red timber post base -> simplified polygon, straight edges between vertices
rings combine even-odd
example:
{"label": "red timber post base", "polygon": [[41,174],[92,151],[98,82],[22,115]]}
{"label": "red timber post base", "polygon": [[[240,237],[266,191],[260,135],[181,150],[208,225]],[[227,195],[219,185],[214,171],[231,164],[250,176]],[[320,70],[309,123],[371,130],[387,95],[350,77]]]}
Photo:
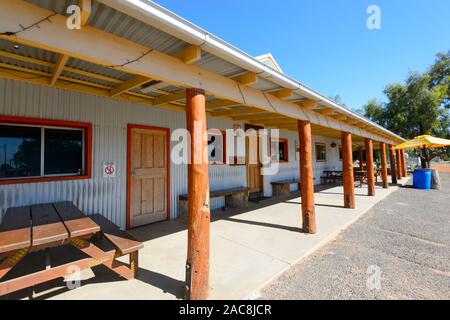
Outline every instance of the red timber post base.
{"label": "red timber post base", "polygon": [[355,199],[354,182],[353,161],[352,138],[351,133],[347,132],[341,132],[342,154],[343,178],[344,200],[344,207],[346,208],[355,209]]}
{"label": "red timber post base", "polygon": [[206,152],[207,148],[207,142],[205,100],[205,94],[203,90],[199,89],[186,89],[186,110],[187,128],[191,136],[190,151],[188,169],[188,246],[186,268],[186,287],[185,298],[191,300],[203,300],[208,298],[209,292],[209,268],[210,234],[210,207],[208,173],[208,164]]}
{"label": "red timber post base", "polygon": [[388,180],[387,167],[386,148],[385,143],[381,142],[380,142],[379,146],[380,144],[381,163],[382,170],[381,174],[382,180],[382,185],[384,189],[387,189],[389,185]]}
{"label": "red timber post base", "polygon": [[300,161],[300,173],[301,181],[300,181],[302,212],[302,229],[304,233],[316,234],[317,231],[315,218],[314,195],[314,182],[313,173],[312,150],[312,141],[311,126],[310,121],[298,120],[299,147]]}
{"label": "red timber post base", "polygon": [[367,181],[368,189],[368,196],[375,196],[375,181],[374,176],[375,178],[374,168],[373,151],[373,147],[372,140],[367,138],[365,138],[366,160]]}

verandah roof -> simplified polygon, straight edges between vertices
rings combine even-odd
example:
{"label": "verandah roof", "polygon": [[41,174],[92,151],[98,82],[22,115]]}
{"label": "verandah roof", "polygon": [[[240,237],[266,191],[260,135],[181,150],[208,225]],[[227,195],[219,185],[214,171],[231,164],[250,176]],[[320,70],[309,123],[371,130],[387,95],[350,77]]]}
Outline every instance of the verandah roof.
{"label": "verandah roof", "polygon": [[[253,73],[200,48],[200,56],[189,63],[196,67],[189,71],[204,70],[241,83],[239,90],[235,86],[234,100],[224,99],[222,90],[207,90],[208,98],[207,110],[210,116],[231,118],[236,121],[243,121],[288,130],[296,130],[296,119],[306,117],[312,121],[314,134],[339,136],[341,130],[350,131],[357,137],[367,137],[393,144],[401,142],[401,138],[390,132],[347,110],[333,109],[322,100],[318,101],[301,95],[296,91],[282,86],[259,74],[252,77]],[[68,82],[76,85],[65,85],[65,89],[80,89],[83,85],[97,89],[88,92],[107,96],[116,87],[121,86],[128,89],[120,92],[117,97],[161,107],[170,107],[180,111],[184,109],[184,85],[179,83],[178,79],[171,81],[162,81],[156,77],[149,77],[136,86],[127,87],[135,76],[136,70],[125,68],[109,68],[103,64],[80,56],[78,52],[72,52],[55,86],[58,87],[59,82]],[[87,22],[91,29],[102,30],[167,55],[176,57],[193,46],[186,42],[101,3],[116,2],[114,1],[93,1],[91,13]],[[44,43],[36,43],[36,35],[48,32],[50,38],[51,27],[58,23],[42,24],[38,30],[30,30],[16,37],[1,36],[5,41],[0,42],[0,71],[11,69],[16,71],[16,80],[19,72],[29,72],[33,74],[50,77],[59,55],[67,49],[61,44],[54,48]],[[16,5],[29,12],[29,16],[19,15],[24,19],[21,24],[26,26],[32,17],[41,17],[49,12],[34,6],[36,5],[54,12],[65,14],[65,9],[71,1],[41,1],[29,0],[33,6],[27,5],[21,0],[12,0],[11,4]],[[0,21],[0,31],[18,28],[16,19],[6,20],[10,15],[7,8],[12,6],[8,4],[3,12],[5,18]],[[14,40],[21,43],[19,50],[13,49]],[[12,77],[4,72],[1,76]],[[255,101],[251,99],[262,93]],[[33,44],[27,47],[24,43]],[[200,83],[205,86],[211,84]],[[79,33],[84,29],[75,31]]]}

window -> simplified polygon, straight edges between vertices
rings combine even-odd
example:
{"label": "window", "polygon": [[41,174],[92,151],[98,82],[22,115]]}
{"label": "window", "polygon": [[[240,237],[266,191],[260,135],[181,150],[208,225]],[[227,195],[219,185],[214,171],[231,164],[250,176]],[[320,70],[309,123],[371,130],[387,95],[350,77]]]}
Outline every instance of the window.
{"label": "window", "polygon": [[47,120],[49,121],[23,118],[0,117],[0,184],[40,181],[86,178],[90,178],[91,138],[91,124]]}
{"label": "window", "polygon": [[343,158],[342,150],[342,146],[340,145],[339,145],[339,158],[341,162]]}
{"label": "window", "polygon": [[208,156],[209,164],[225,164],[225,133],[219,130],[214,129],[210,129],[208,132]]}
{"label": "window", "polygon": [[326,162],[326,145],[322,143],[316,143],[315,145],[316,157],[316,161],[319,162]]}
{"label": "window", "polygon": [[271,141],[271,157],[272,161],[284,162],[288,162],[288,139],[282,138],[277,138],[279,139],[272,138]]}

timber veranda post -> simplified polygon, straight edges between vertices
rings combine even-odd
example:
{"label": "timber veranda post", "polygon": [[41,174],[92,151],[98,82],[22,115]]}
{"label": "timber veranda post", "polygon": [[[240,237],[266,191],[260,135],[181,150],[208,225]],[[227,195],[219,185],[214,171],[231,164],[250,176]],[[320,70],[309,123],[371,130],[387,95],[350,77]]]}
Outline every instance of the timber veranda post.
{"label": "timber veranda post", "polygon": [[302,210],[302,229],[304,233],[316,234],[317,230],[315,218],[314,193],[314,179],[313,174],[312,151],[312,142],[311,125],[309,121],[302,120],[298,120],[299,147],[300,161],[300,178],[301,176],[300,186]]}
{"label": "timber veranda post", "polygon": [[401,156],[400,150],[397,149],[396,152],[396,166],[397,180],[401,180],[402,179]]}
{"label": "timber veranda post", "polygon": [[351,133],[347,132],[341,132],[342,156],[342,161],[344,198],[344,207],[346,208],[355,209],[355,198],[354,183],[353,160],[352,137]]}
{"label": "timber veranda post", "polygon": [[395,160],[395,153],[391,144],[389,147],[390,162],[391,176],[392,183],[395,184],[397,183],[396,163]]}
{"label": "timber veranda post", "polygon": [[379,143],[380,147],[381,160],[382,172],[382,185],[384,189],[387,189],[389,184],[388,181],[387,167],[386,148],[385,143],[381,142]]}
{"label": "timber veranda post", "polygon": [[209,292],[209,268],[210,234],[210,207],[209,192],[207,146],[206,116],[205,105],[205,92],[201,89],[190,88],[186,90],[186,112],[187,128],[191,138],[188,171],[188,246],[186,268],[186,299],[193,300],[203,300],[208,298]]}
{"label": "timber veranda post", "polygon": [[366,160],[367,183],[368,187],[368,196],[375,196],[375,183],[374,174],[373,145],[372,140],[368,138],[365,138]]}

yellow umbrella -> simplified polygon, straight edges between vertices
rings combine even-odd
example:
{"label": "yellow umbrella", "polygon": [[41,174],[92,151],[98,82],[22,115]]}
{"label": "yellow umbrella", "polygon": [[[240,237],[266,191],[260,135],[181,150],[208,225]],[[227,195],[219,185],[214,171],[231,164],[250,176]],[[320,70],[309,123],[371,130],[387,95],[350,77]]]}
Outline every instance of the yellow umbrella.
{"label": "yellow umbrella", "polygon": [[413,138],[415,139],[409,140],[393,148],[394,149],[398,150],[405,149],[428,148],[434,148],[441,147],[450,146],[450,140],[446,139],[439,138],[428,135],[423,135]]}

